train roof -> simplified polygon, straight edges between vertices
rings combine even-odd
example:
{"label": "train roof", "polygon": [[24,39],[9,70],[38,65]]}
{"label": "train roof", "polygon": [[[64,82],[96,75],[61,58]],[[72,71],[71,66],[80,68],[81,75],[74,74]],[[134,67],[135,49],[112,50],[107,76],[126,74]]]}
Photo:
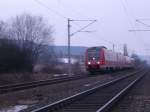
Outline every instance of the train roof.
{"label": "train roof", "polygon": [[90,47],[87,49],[99,49],[103,48],[108,49],[104,46],[93,46],[95,47]]}

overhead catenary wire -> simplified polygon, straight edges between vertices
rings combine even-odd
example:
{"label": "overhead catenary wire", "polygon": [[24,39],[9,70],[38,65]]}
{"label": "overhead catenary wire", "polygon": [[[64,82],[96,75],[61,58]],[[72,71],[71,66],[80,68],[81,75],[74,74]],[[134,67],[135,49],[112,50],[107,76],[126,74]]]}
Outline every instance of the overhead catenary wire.
{"label": "overhead catenary wire", "polygon": [[[92,22],[83,27],[70,35],[73,36],[75,34],[79,32],[85,32],[83,30],[89,26],[96,22],[96,20],[90,20],[89,21],[93,21]],[[89,20],[72,20],[73,21],[87,21]],[[89,31],[88,30],[88,32],[89,32]]]}
{"label": "overhead catenary wire", "polygon": [[[70,6],[68,11],[70,11],[72,13],[73,12],[80,16],[80,18],[82,14],[83,16],[83,14],[76,10],[71,7]],[[67,6],[68,8],[68,5],[64,3],[60,0],[57,0],[57,3],[62,7],[63,7],[65,10]]]}
{"label": "overhead catenary wire", "polygon": [[[135,16],[133,15],[133,12],[131,10],[129,6],[128,1],[127,0],[120,0],[122,6],[127,17],[127,19],[132,29],[132,30],[128,30],[128,31],[133,31],[134,34],[134,36],[138,42],[139,41],[139,43],[141,43],[141,41],[143,41],[143,40],[141,40],[143,38],[139,37],[139,34],[136,33],[135,30],[136,30],[136,24],[134,24],[132,23],[131,18],[135,21],[136,19],[135,19]],[[142,43],[142,46],[144,46],[144,43]],[[129,14],[128,10],[130,11],[130,14]],[[138,30],[138,31],[143,31],[143,30]],[[131,12],[132,12],[132,15],[131,15]],[[139,38],[137,39],[137,37]],[[139,40],[140,39],[140,40]],[[140,40],[141,40],[141,41]]]}
{"label": "overhead catenary wire", "polygon": [[[80,18],[82,14],[82,16],[85,15],[86,17],[87,15],[85,15],[85,13],[84,14],[74,9],[75,8],[69,7],[69,10],[68,11],[76,13]],[[62,2],[62,0],[57,0],[57,3],[62,6],[63,8],[66,9],[66,7],[68,7],[68,5],[63,2]],[[76,22],[79,21],[80,22],[80,21],[93,21],[94,19],[90,20],[89,18],[88,20],[83,19],[83,20],[77,20],[77,19],[75,20]],[[96,32],[94,29],[93,31],[80,31],[80,32],[87,32],[87,33]],[[74,23],[75,26],[79,26],[77,23]],[[72,21],[73,22],[73,21]]]}
{"label": "overhead catenary wire", "polygon": [[[120,0],[122,6],[127,17],[127,19],[131,27],[131,28],[135,30],[136,25],[134,24],[133,26],[132,20],[129,18],[133,18],[131,19],[136,20],[133,14],[133,11],[131,11],[131,9],[130,8],[127,0]],[[134,33],[136,38],[138,36],[138,34],[137,36],[135,31]],[[128,9],[130,11],[130,15],[128,11]],[[131,17],[131,12],[132,12],[132,16]],[[125,5],[125,3],[126,3],[126,4]]]}
{"label": "overhead catenary wire", "polygon": [[150,18],[139,18],[141,19],[137,19],[139,20],[150,21]]}
{"label": "overhead catenary wire", "polygon": [[49,7],[42,2],[38,0],[33,0],[41,6],[47,9],[58,16],[62,18],[67,19],[67,17],[60,13],[61,12],[56,11],[53,9]]}
{"label": "overhead catenary wire", "polygon": [[[150,27],[150,25],[144,23],[143,21],[145,21],[150,20],[149,18],[144,18],[138,19],[137,20],[133,14],[133,9],[131,12],[131,6],[130,8],[127,0],[123,0],[125,1],[127,6],[128,6],[128,9],[130,9],[130,13],[132,13],[132,18],[138,23],[142,24],[143,25],[148,28]],[[146,48],[145,43],[142,42],[144,41],[143,38],[141,38],[140,34],[139,36],[140,33],[137,34],[137,32],[139,32],[150,31],[149,29],[136,29],[134,28],[133,30],[129,30],[129,31],[134,32],[135,36],[139,37],[138,38],[137,40],[138,40],[141,45],[142,43],[142,45],[145,49],[145,46]],[[136,22],[135,25],[134,23],[135,27],[137,27],[137,26]]]}
{"label": "overhead catenary wire", "polygon": [[[67,12],[68,11],[72,13],[72,12],[76,14],[77,15],[79,16],[77,17],[82,17],[84,15],[87,17],[87,14],[86,16],[84,12],[84,14],[82,13],[77,10],[73,9],[75,8],[69,7],[69,9],[66,8],[69,6],[66,4],[61,0],[57,0],[57,2],[63,9],[67,9]],[[77,23],[75,23],[78,21],[85,21],[87,20],[76,20],[78,19],[74,20],[77,21],[75,22],[74,21],[75,29],[78,29],[79,28],[79,24]],[[94,32],[96,31],[83,31],[89,33]],[[89,20],[86,21],[90,21],[90,18]],[[94,19],[91,20],[92,22],[93,20]],[[73,22],[73,21],[72,20],[72,22]]]}
{"label": "overhead catenary wire", "polygon": [[[62,18],[67,19],[68,20],[68,17],[67,17],[62,14],[60,12],[54,10],[55,10],[49,7],[45,4],[39,0],[33,0],[41,6],[47,9],[58,16]],[[77,30],[74,33],[71,34],[74,35],[75,33],[79,32],[79,31],[81,32],[87,32],[87,33],[95,32],[95,31],[80,31],[80,30],[82,30],[82,29]],[[93,20],[75,20],[75,21],[93,21]],[[75,29],[77,29],[77,27],[79,27],[79,25],[77,23],[74,23],[75,26],[76,26],[76,28]],[[87,27],[92,24],[91,23],[85,26],[85,27],[82,27],[84,29],[85,27]],[[72,21],[74,21],[73,19]],[[59,1],[60,2],[60,1]],[[95,21],[95,20],[94,20]],[[93,23],[92,23],[93,24]],[[71,26],[71,25],[70,25]]]}
{"label": "overhead catenary wire", "polygon": [[146,24],[145,23],[138,19],[135,21],[145,26],[150,28],[150,25]]}
{"label": "overhead catenary wire", "polygon": [[[130,10],[130,14],[132,11],[132,16],[133,20],[134,20],[139,23],[142,24],[147,27],[150,27],[150,25],[145,24],[143,21],[144,20],[150,20],[150,19],[146,18],[140,19],[136,19],[134,15],[133,16],[133,11]],[[123,0],[125,1],[127,6],[128,6],[128,9],[130,9],[129,5],[127,0]],[[136,27],[136,24],[135,25]]]}
{"label": "overhead catenary wire", "polygon": [[[65,19],[67,19],[69,18],[65,16],[61,13],[49,7],[45,4],[39,0],[33,0],[41,6],[47,9],[58,16]],[[75,32],[71,34],[73,35],[77,32],[81,30],[83,29],[80,29]],[[78,26],[76,23],[74,24],[77,26]],[[126,10],[125,7],[123,8]],[[89,32],[91,31],[86,31]],[[79,21],[81,21],[80,19]],[[88,19],[87,21],[89,21]],[[84,32],[86,32],[85,30]],[[112,41],[111,43],[113,43]],[[128,11],[126,11],[126,12],[127,12]],[[77,21],[77,20],[76,19],[76,21]],[[85,21],[85,20],[84,19],[84,21]],[[91,19],[91,21],[92,21],[92,20]],[[81,32],[82,32],[83,31],[81,31]],[[108,42],[108,41],[107,40],[107,42]],[[110,42],[109,41],[109,43],[110,43]]]}
{"label": "overhead catenary wire", "polygon": [[[54,9],[51,8],[46,5],[42,2],[38,0],[34,0],[36,3],[45,8],[49,11],[58,16],[62,18],[67,20],[69,18],[65,16],[59,12],[54,10]],[[74,24],[77,26],[78,26],[76,23]],[[49,12],[48,11],[48,13],[49,13]],[[76,29],[77,29],[77,28],[76,27]]]}
{"label": "overhead catenary wire", "polygon": [[[63,3],[62,2],[61,0],[57,0],[60,5],[64,7],[67,7],[67,5]],[[77,14],[78,13],[80,15],[84,15],[82,14],[79,12],[78,12],[72,8],[69,8],[71,11]],[[103,38],[101,38],[101,39],[110,44],[114,44],[114,43]],[[90,21],[90,20],[74,20],[77,21]],[[95,31],[82,31],[85,32],[89,32],[87,33],[93,32],[97,32]],[[72,33],[73,35],[75,34],[73,33]],[[91,20],[91,22],[92,21],[94,20]],[[85,16],[87,16],[86,14]],[[76,23],[75,25],[77,25]],[[80,32],[82,32],[81,30]],[[77,30],[77,32],[78,32],[78,31]],[[75,33],[76,33],[76,32],[75,31]],[[122,45],[123,45],[123,44],[122,43]]]}
{"label": "overhead catenary wire", "polygon": [[120,51],[121,50],[120,47],[116,47],[119,46],[123,46],[125,44],[121,43],[117,42],[118,41],[113,41],[105,39],[104,37],[107,37],[105,31],[104,27],[103,26],[101,22],[99,25],[99,27],[103,33],[99,34],[99,35],[103,34],[103,37],[100,37],[101,40],[107,43],[112,45],[114,50],[114,47],[118,49]]}
{"label": "overhead catenary wire", "polygon": [[[53,9],[49,7],[39,0],[33,0],[41,6],[47,9],[58,16],[67,20],[70,19],[59,12],[57,11],[56,11]],[[94,23],[93,22],[94,21],[95,23],[95,20],[72,20],[73,21],[92,21],[92,22],[85,26],[71,34],[72,35],[73,35],[80,31],[81,32],[86,32],[89,33],[94,31],[82,31],[82,29],[84,29]],[[77,25],[78,27],[78,24],[74,23],[76,27]],[[70,26],[71,28],[71,25]]]}
{"label": "overhead catenary wire", "polygon": [[120,0],[122,6],[126,16],[127,16],[127,18],[128,22],[132,28],[134,28],[131,21],[129,16],[130,16],[126,7],[126,5],[125,5],[123,0]]}
{"label": "overhead catenary wire", "polygon": [[[71,40],[70,37],[79,32],[82,31],[89,26],[95,22],[95,20],[92,20],[94,21],[90,20],[82,20],[84,21],[93,21],[90,23],[83,27],[71,34],[71,26],[70,22],[72,21],[76,21],[77,20],[72,20],[69,18],[68,18],[62,14],[56,11],[51,8],[50,8],[46,5],[38,0],[33,0],[36,2],[40,5],[44,7],[52,12],[57,15],[67,20],[68,22],[68,28],[67,26],[68,30],[68,74],[71,75],[72,75],[71,70],[71,55],[70,52],[71,54],[70,49],[71,44],[70,46],[71,41],[69,40]],[[80,21],[82,21],[81,19]]]}

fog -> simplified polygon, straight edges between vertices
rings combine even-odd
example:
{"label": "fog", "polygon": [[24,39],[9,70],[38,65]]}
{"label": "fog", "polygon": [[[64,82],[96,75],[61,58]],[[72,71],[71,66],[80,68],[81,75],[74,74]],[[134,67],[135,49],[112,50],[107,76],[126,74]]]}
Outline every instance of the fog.
{"label": "fog", "polygon": [[[71,37],[71,45],[76,46],[100,46],[102,45],[112,49],[112,44],[115,44],[115,50],[121,52],[125,42],[128,46],[129,52],[130,53],[134,52],[141,55],[149,55],[150,52],[149,47],[150,47],[149,42],[150,40],[149,35],[149,31],[135,31],[130,32],[129,30],[149,30],[149,26],[145,26],[150,24],[150,12],[149,14],[150,8],[150,1],[148,0],[91,0],[37,0],[4,0],[6,1],[0,0],[0,9],[1,19],[8,22],[10,18],[23,13],[30,13],[34,15],[39,15],[45,17],[49,24],[53,25],[54,32],[53,36],[55,40],[55,45],[67,45],[67,17],[74,20],[79,19],[95,19],[98,21],[85,30],[91,30],[96,32],[89,33],[81,32]],[[71,32],[73,32],[88,24],[88,22],[71,22]],[[135,20],[139,19],[145,24],[141,24]]]}

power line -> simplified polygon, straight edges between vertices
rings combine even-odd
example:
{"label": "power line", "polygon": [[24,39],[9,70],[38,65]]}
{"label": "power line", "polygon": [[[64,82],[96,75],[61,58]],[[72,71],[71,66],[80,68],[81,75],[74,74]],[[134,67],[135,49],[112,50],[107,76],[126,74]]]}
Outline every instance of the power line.
{"label": "power line", "polygon": [[[65,18],[63,19],[67,19],[69,18],[60,13],[49,7],[40,1],[38,0],[33,0],[41,6],[47,9],[53,13],[59,16],[60,17]],[[79,25],[75,23],[76,27],[77,26]]]}
{"label": "power line", "polygon": [[[77,14],[79,18],[80,17],[82,16],[80,15],[84,15],[83,14],[76,10],[75,10],[71,7],[70,6],[68,11],[70,11],[72,13],[73,12]],[[57,0],[57,3],[60,5],[65,9],[68,9],[65,7],[68,7],[68,5],[64,3],[60,0]],[[76,26],[76,30],[78,28],[79,24],[75,23],[73,24]],[[74,20],[77,21],[90,21],[90,20]],[[86,32],[90,33],[92,31],[83,31]],[[91,22],[92,21],[94,20],[91,20]],[[94,32],[93,30],[92,32]]]}
{"label": "power line", "polygon": [[[135,29],[138,28],[136,23],[134,21],[135,25],[134,23],[135,27],[133,30],[136,31],[134,33],[138,38],[138,40],[140,43],[142,42],[142,46],[145,47],[144,43],[141,41],[144,41],[143,40],[139,34],[137,34],[137,31],[141,32],[144,31],[149,31],[147,30],[139,30]],[[148,25],[141,21],[141,19],[138,19],[138,21],[135,17],[134,15],[133,17],[133,8],[132,11],[132,16],[133,20],[140,23],[141,24],[145,25],[146,27],[150,27]],[[125,1],[129,8],[129,5],[127,0],[125,0]],[[149,18],[145,18],[142,20],[147,20]],[[130,7],[129,9],[131,9]],[[141,40],[140,42],[139,40]],[[130,10],[130,12],[131,12],[131,11]]]}
{"label": "power line", "polygon": [[[130,19],[130,16],[128,12],[128,10],[129,8],[127,10],[127,7],[125,6],[128,5],[128,2],[126,0],[120,0],[122,6],[126,16],[127,16],[127,20],[130,26],[131,26],[131,28],[135,29],[135,26],[132,24],[132,20]],[[137,36],[136,33],[134,32],[134,35],[135,37]],[[125,4],[124,2],[126,2],[126,5]],[[129,6],[128,6],[129,7]],[[131,12],[131,11],[130,11]],[[134,17],[133,17],[134,18]]]}
{"label": "power line", "polygon": [[[135,29],[129,30],[130,32],[134,32],[134,33],[138,38],[137,40],[141,43],[142,43],[142,46],[145,47],[145,45],[142,41],[144,40],[140,37],[138,36],[140,35],[136,33],[139,32],[150,31],[150,30],[146,29],[137,29],[133,28]],[[136,19],[134,15],[133,17],[133,9],[132,11],[132,16],[133,20],[134,20],[139,23],[147,27],[150,27],[150,25],[144,23],[143,21],[147,21],[150,20],[149,18],[146,18]],[[130,10],[131,13],[131,6],[130,8],[127,0],[123,0],[127,3],[126,4]],[[135,28],[137,26],[136,22],[135,24]],[[140,38],[140,42],[139,40]]]}
{"label": "power line", "polygon": [[[126,0],[120,0],[121,3],[125,13],[127,17],[127,19],[132,29],[133,29],[134,31],[136,26],[132,24],[132,22],[130,18],[131,13],[131,9],[129,7],[128,1]],[[135,20],[135,17],[133,16],[133,12],[132,15],[133,20]],[[137,36],[135,31],[134,33],[136,38],[138,36],[138,34]],[[129,8],[130,10],[130,16],[128,10]],[[125,6],[127,5],[127,7]],[[126,8],[128,7],[128,9]],[[125,2],[125,3],[124,4],[124,2]],[[126,2],[126,5],[125,4]]]}
{"label": "power line", "polygon": [[[73,20],[68,18],[60,13],[56,11],[51,8],[50,8],[46,5],[38,0],[34,0],[34,1],[43,7],[49,10],[55,14],[65,19],[67,19],[68,25],[67,24],[68,28],[68,74],[71,75],[71,52],[70,51],[71,41],[70,37],[79,32],[83,32],[84,29],[91,25],[95,22],[97,21],[95,20]],[[80,29],[73,33],[71,33],[71,21],[90,21],[90,23],[81,28]]]}
{"label": "power line", "polygon": [[[71,7],[70,6],[68,11],[76,13],[78,15],[83,15],[83,14],[76,10]],[[57,0],[57,3],[61,5],[64,9],[67,7],[68,7],[68,5],[63,3],[61,0]]]}
{"label": "power line", "polygon": [[149,21],[150,19],[150,18],[140,18],[142,19],[137,19],[140,20]]}
{"label": "power line", "polygon": [[65,18],[63,19],[67,19],[67,17],[60,13],[49,7],[40,1],[38,0],[33,0],[41,6],[47,9],[60,17]]}
{"label": "power line", "polygon": [[[122,46],[123,44],[116,42],[108,40],[102,37],[100,37],[101,40],[110,44],[113,46],[113,50],[114,48],[114,47],[118,46]],[[105,31],[102,24],[100,24],[99,27],[100,27],[102,32],[105,33]],[[102,35],[105,37],[105,34]],[[117,43],[117,44],[116,45],[116,43]]]}
{"label": "power line", "polygon": [[[61,2],[63,1],[60,0],[58,0],[56,1],[64,7],[68,6],[67,5]],[[71,8],[69,9],[77,14],[78,13],[79,15],[80,15],[84,15],[80,13],[80,14],[79,13],[78,11],[77,13],[77,11]],[[115,43],[109,41],[102,38],[101,39],[108,43],[113,44]],[[70,35],[72,35],[76,34],[78,32],[82,32],[82,28],[81,30],[80,28],[80,30],[78,30],[75,32]],[[90,21],[90,20],[74,20],[77,21]],[[96,32],[94,31],[83,31],[84,32]],[[78,24],[74,24],[77,26],[78,26]],[[94,20],[91,20],[91,22],[92,21]]]}
{"label": "power line", "polygon": [[[57,0],[58,4],[60,4],[63,8],[64,6],[64,9],[69,6],[70,6],[68,11],[70,11],[72,13],[73,12],[77,14],[78,15],[80,15],[78,17],[84,16],[83,15],[89,19],[90,19],[89,17],[90,16],[80,11],[75,8],[71,7],[70,5],[65,3],[61,0]],[[92,19],[93,19],[92,17],[91,20]],[[83,19],[84,19],[84,18],[83,17]]]}
{"label": "power line", "polygon": [[89,19],[90,23],[81,28],[73,33],[71,33],[71,22],[76,21],[89,21],[87,20],[77,20],[69,19],[68,17],[68,26],[67,24],[68,28],[68,74],[71,75],[71,54],[70,50],[71,44],[71,36],[72,36],[81,31],[82,31],[91,25],[97,21],[95,20],[90,20]]}
{"label": "power line", "polygon": [[[130,8],[127,0],[123,0],[125,1],[127,6],[130,11],[130,16],[132,12],[132,16],[131,16],[134,21],[135,21],[136,19],[138,21],[133,14],[133,8],[131,12],[131,6]],[[138,25],[134,22],[135,23],[134,26],[134,30],[137,26]],[[137,36],[139,36],[138,34]],[[141,24],[142,24],[142,23],[141,22]],[[135,34],[136,34],[136,33],[135,32]]]}
{"label": "power line", "polygon": [[150,30],[144,30],[140,29],[137,29],[133,30],[128,30],[131,32],[141,32],[150,31]]}
{"label": "power line", "polygon": [[146,24],[140,20],[138,19],[135,21],[147,27],[150,27],[150,25]]}
{"label": "power line", "polygon": [[[129,23],[131,26],[132,30],[127,30],[130,32],[134,32],[136,38],[137,37],[139,38],[135,40],[139,41],[139,42],[140,44],[142,40],[143,41],[141,37],[139,37],[139,35],[135,32],[139,31],[141,32],[144,31],[149,31],[147,30],[137,30],[136,28],[136,24],[133,25],[131,20],[130,19],[128,11],[129,9],[130,11],[130,15],[131,13],[132,12],[132,16],[131,16],[134,21],[136,20],[134,16],[132,11],[131,10],[130,8],[127,0],[120,0],[125,12],[125,13],[128,18]],[[144,43],[142,43],[143,48],[144,47]],[[126,5],[124,3],[125,1]],[[138,40],[140,39],[141,41]],[[128,7],[128,9],[126,8]],[[126,6],[127,4],[127,7]],[[147,19],[147,18],[146,17],[146,19]],[[142,23],[141,22],[141,24],[142,24]]]}
{"label": "power line", "polygon": [[[57,15],[60,17],[64,18],[64,19],[68,19],[69,18],[49,7],[40,1],[38,0],[33,0],[41,6],[49,10],[50,11]],[[78,24],[74,23],[76,27],[75,29],[77,29],[77,27],[80,26]],[[84,20],[84,21],[92,21],[92,20]],[[91,31],[84,31],[84,32],[91,32]],[[81,21],[81,20],[76,20],[76,21]],[[92,32],[93,32],[93,31]]]}
{"label": "power line", "polygon": [[[77,33],[80,32],[85,32],[83,30],[89,26],[96,22],[96,20],[70,20],[73,21],[92,21],[92,22],[83,27],[70,35],[72,36]],[[88,30],[88,32],[89,32],[89,31]]]}
{"label": "power line", "polygon": [[133,27],[132,23],[130,19],[128,11],[125,5],[123,0],[120,0],[122,6],[125,13],[127,17],[127,19],[131,27]]}
{"label": "power line", "polygon": [[[78,16],[76,17],[80,17],[84,15],[87,17],[88,16],[82,13],[77,10],[73,9],[75,8],[69,7],[69,10],[68,11],[72,13],[73,12],[77,14]],[[66,9],[68,8],[65,8],[69,6],[66,4],[61,0],[57,0],[57,3],[60,5],[65,9]],[[75,23],[73,24],[76,26],[76,30],[78,28],[79,24]],[[86,32],[90,32],[92,31],[83,31]],[[90,20],[93,21],[93,20],[94,19]],[[91,32],[95,32],[96,31],[94,31]],[[80,19],[79,21],[81,21]],[[87,21],[89,21],[88,19]],[[77,20],[76,19],[76,21],[77,21]]]}

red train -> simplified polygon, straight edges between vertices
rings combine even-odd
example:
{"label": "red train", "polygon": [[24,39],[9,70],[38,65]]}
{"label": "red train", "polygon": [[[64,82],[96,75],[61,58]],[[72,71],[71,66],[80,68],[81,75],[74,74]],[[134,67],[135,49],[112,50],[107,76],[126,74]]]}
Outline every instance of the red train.
{"label": "red train", "polygon": [[112,50],[108,50],[106,47],[102,46],[100,47],[91,47],[86,50],[85,55],[85,60],[86,70],[90,72],[98,71],[107,70],[112,70],[121,69],[128,68],[132,68],[133,66],[134,59],[127,56],[122,55],[121,53],[113,52]]}

